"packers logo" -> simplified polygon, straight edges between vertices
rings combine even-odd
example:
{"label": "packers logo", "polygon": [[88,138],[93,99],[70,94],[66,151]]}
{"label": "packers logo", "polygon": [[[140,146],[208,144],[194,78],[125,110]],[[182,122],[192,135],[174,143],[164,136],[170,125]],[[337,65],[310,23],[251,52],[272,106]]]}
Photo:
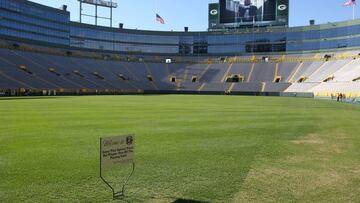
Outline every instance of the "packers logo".
{"label": "packers logo", "polygon": [[287,9],[287,6],[284,4],[282,4],[278,6],[278,10],[283,11]]}
{"label": "packers logo", "polygon": [[214,9],[210,11],[210,14],[213,15],[217,15],[218,14],[218,10],[216,9]]}

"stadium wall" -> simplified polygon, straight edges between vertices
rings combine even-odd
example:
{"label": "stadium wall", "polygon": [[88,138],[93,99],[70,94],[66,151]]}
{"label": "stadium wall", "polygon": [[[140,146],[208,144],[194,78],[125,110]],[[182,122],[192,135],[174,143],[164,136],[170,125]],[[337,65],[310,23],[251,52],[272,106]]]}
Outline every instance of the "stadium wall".
{"label": "stadium wall", "polygon": [[250,28],[226,31],[198,32],[176,32],[146,31],[104,27],[70,22],[70,12],[45,6],[24,0],[0,0],[0,34],[1,38],[11,39],[21,42],[29,42],[46,44],[71,49],[102,51],[131,54],[170,55],[182,56],[225,55],[238,55],[316,52],[343,49],[353,49],[360,46],[360,20],[356,20],[301,27],[286,28],[282,27]]}

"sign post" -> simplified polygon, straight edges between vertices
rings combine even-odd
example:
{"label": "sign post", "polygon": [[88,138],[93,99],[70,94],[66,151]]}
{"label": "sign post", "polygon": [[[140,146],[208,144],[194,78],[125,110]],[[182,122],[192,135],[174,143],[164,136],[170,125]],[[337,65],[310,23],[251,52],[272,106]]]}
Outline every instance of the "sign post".
{"label": "sign post", "polygon": [[[114,137],[100,138],[100,177],[108,187],[112,190],[113,194],[113,199],[120,199],[125,197],[125,187],[133,174],[135,169],[135,163],[133,159],[134,157],[134,135],[128,135],[124,136],[118,136]],[[113,186],[105,179],[103,175],[104,169],[109,169],[118,166],[128,165],[132,163],[132,170],[129,175],[126,179],[122,186],[121,191],[117,192]]]}

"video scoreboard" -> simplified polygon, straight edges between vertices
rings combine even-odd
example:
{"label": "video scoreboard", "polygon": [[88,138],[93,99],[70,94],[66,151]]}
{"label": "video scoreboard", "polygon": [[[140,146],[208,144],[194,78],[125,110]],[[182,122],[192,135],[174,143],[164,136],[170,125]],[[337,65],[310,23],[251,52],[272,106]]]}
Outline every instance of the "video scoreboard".
{"label": "video scoreboard", "polygon": [[269,26],[288,26],[289,16],[289,0],[219,0],[219,3],[209,4],[209,29],[234,28],[260,26],[264,27]]}

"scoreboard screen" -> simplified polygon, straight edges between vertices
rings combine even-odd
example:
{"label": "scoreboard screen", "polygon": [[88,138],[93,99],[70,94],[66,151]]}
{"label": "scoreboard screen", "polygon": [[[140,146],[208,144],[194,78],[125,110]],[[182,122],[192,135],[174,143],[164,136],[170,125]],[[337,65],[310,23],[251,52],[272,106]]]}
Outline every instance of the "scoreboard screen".
{"label": "scoreboard screen", "polygon": [[219,21],[220,24],[231,26],[254,25],[288,25],[289,4],[289,0],[220,0],[219,3],[220,12]]}

